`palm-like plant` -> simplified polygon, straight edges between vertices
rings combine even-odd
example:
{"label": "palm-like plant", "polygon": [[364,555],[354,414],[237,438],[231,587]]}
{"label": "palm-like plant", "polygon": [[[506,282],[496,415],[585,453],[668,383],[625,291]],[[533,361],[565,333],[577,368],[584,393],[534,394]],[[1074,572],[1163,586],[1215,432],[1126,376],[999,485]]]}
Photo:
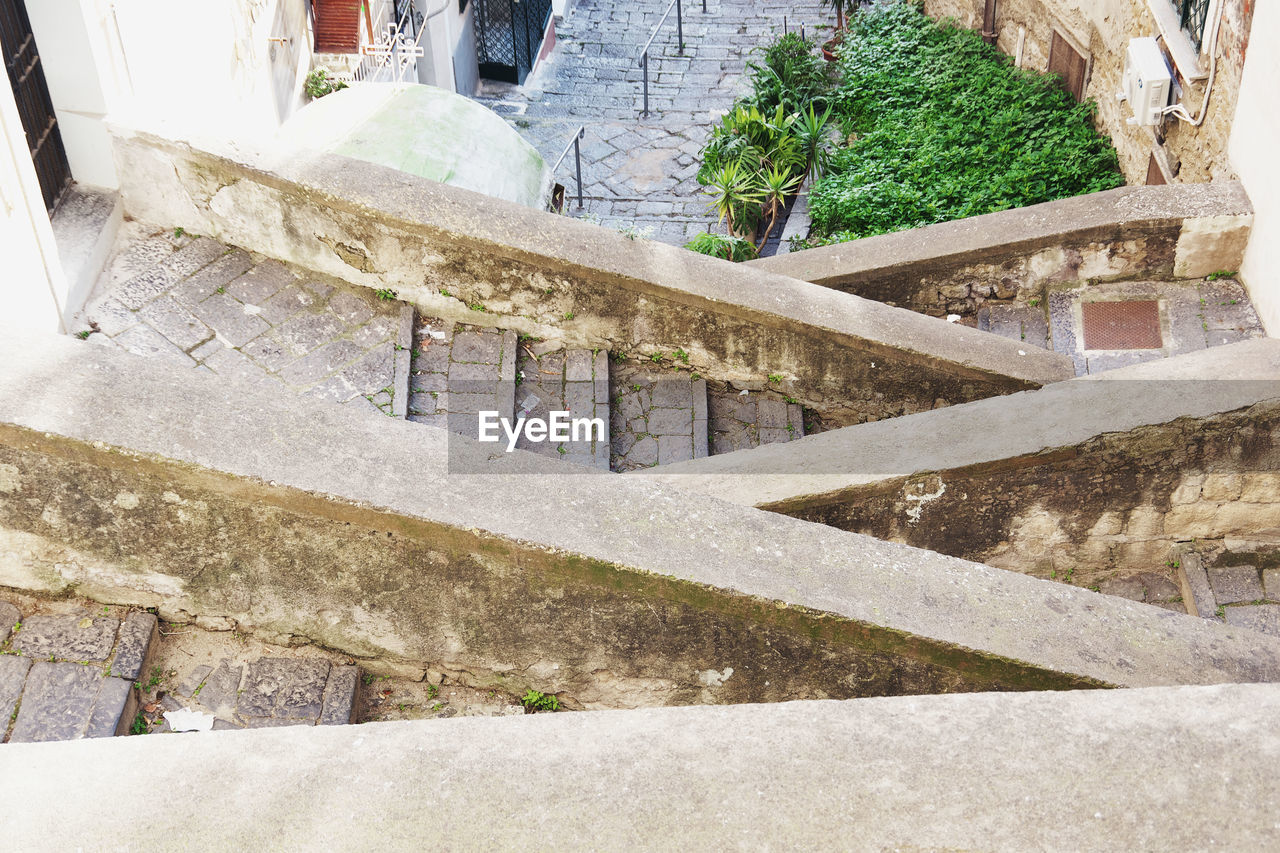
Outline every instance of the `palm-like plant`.
{"label": "palm-like plant", "polygon": [[831,160],[831,144],[828,132],[828,124],[833,110],[830,106],[819,117],[811,103],[807,112],[802,112],[795,124],[796,129],[795,136],[803,161],[806,165],[804,177],[821,178],[828,170]]}
{"label": "palm-like plant", "polygon": [[[822,6],[825,8],[829,7],[834,9],[837,17],[837,21],[836,28],[837,32],[844,29],[845,25],[845,20],[844,11],[847,5],[849,5],[849,0],[822,0]],[[852,0],[855,4],[858,0]]]}
{"label": "palm-like plant", "polygon": [[758,220],[760,204],[764,194],[755,184],[753,171],[743,167],[742,160],[734,160],[723,165],[706,185],[706,192],[713,197],[710,206],[717,211],[720,221],[726,223],[729,233],[734,236],[745,238],[752,236]]}
{"label": "palm-like plant", "polygon": [[761,202],[768,217],[768,224],[764,230],[756,247],[758,251],[762,249],[774,227],[778,214],[785,206],[787,198],[795,191],[802,179],[803,175],[793,175],[790,171],[774,167],[760,176]]}

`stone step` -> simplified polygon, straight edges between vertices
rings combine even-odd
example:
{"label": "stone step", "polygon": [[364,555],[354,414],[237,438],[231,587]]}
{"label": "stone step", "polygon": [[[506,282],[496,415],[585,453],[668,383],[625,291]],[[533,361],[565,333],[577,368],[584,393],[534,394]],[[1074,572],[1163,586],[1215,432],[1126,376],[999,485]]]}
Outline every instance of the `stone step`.
{"label": "stone step", "polygon": [[513,419],[514,413],[517,337],[515,331],[476,327],[421,316],[415,324],[411,357],[407,414],[409,420],[448,429],[452,432],[478,439],[480,411],[497,411],[499,418]]}
{"label": "stone step", "polygon": [[753,448],[762,444],[786,442],[804,437],[803,410],[801,406],[779,397],[753,391],[735,391],[730,389],[713,391],[709,393],[709,424],[712,455]]}
{"label": "stone step", "polygon": [[146,670],[157,639],[157,617],[144,611],[132,611],[119,618],[88,611],[63,614],[31,614],[22,620],[17,606],[0,601],[0,695],[0,719],[12,724],[7,734],[8,742],[37,742],[127,735],[138,709],[137,692],[132,688]]}
{"label": "stone step", "polygon": [[547,456],[608,471],[610,464],[610,445],[609,367],[607,351],[578,349],[541,352],[533,346],[521,345],[517,355],[517,384],[515,396],[517,417],[547,418],[551,412],[568,412],[571,419],[598,419],[604,434],[583,428],[578,439],[565,442],[531,441],[523,434],[517,443],[517,447]]}
{"label": "stone step", "polygon": [[84,310],[73,327],[79,335],[96,344],[121,348],[138,355],[162,358],[236,381],[256,383],[392,416],[405,417],[413,311],[409,304],[364,288],[318,277],[271,260],[256,260],[247,252],[204,237],[192,237],[177,231],[137,235],[120,247],[101,281],[107,291]]}
{"label": "stone step", "polygon": [[625,471],[705,457],[710,455],[707,382],[683,370],[651,371],[625,364],[615,364],[610,374],[611,402],[611,468],[615,471]]}
{"label": "stone step", "polygon": [[[304,725],[343,725],[354,721],[356,693],[361,674],[358,666],[334,664],[322,658],[290,658],[266,657],[244,663],[228,658],[221,658],[216,665],[200,664],[178,673],[179,684],[159,698],[159,704],[166,713],[186,709],[213,717],[212,730],[219,730]],[[167,719],[154,730],[160,732],[173,731]]]}
{"label": "stone step", "polygon": [[984,304],[978,311],[978,329],[985,331],[1043,349],[1050,349],[1049,328],[1044,308],[1020,304]]}

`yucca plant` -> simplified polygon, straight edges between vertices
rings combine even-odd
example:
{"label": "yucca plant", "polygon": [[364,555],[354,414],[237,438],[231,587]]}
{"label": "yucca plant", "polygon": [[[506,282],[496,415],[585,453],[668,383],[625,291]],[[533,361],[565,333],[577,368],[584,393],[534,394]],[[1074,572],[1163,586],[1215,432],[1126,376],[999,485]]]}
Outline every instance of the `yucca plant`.
{"label": "yucca plant", "polygon": [[800,153],[806,165],[804,177],[822,178],[828,170],[831,162],[831,145],[828,128],[833,109],[829,106],[820,116],[816,114],[814,107],[810,104],[808,111],[801,113],[795,123],[796,137]]}
{"label": "yucca plant", "polygon": [[760,217],[760,206],[764,194],[756,184],[754,171],[743,167],[742,161],[736,160],[723,165],[706,185],[706,191],[712,198],[710,205],[717,212],[720,222],[725,223],[731,236],[747,239],[753,236]]}
{"label": "yucca plant", "polygon": [[769,220],[756,246],[757,251],[763,249],[776,222],[778,215],[785,206],[788,198],[798,187],[804,175],[794,175],[788,170],[782,170],[775,167],[760,176],[761,203]]}

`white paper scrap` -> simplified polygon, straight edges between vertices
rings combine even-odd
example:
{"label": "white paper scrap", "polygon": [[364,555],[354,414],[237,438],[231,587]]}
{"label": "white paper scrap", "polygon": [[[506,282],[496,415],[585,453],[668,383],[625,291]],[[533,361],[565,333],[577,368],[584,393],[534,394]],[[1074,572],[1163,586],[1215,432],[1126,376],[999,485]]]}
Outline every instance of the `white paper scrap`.
{"label": "white paper scrap", "polygon": [[186,708],[164,712],[163,716],[174,732],[203,731],[211,731],[214,723],[214,716]]}

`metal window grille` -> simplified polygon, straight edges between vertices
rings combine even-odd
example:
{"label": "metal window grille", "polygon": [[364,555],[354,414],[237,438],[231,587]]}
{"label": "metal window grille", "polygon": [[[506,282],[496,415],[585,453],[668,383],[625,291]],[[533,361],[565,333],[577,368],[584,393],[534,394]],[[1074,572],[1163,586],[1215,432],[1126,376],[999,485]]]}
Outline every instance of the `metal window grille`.
{"label": "metal window grille", "polygon": [[1211,0],[1174,0],[1175,6],[1179,14],[1181,28],[1187,34],[1194,44],[1197,50],[1202,49],[1203,39]]}

